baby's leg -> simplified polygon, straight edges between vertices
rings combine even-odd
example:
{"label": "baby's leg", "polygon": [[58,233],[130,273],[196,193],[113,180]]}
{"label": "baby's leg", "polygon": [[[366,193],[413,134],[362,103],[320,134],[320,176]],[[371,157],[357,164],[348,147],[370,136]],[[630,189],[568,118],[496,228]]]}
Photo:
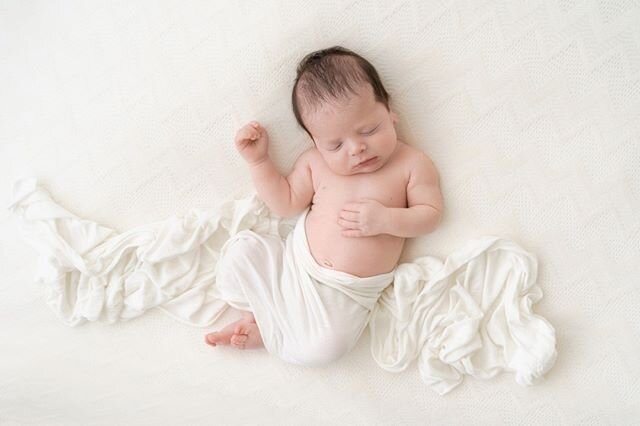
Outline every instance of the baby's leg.
{"label": "baby's leg", "polygon": [[205,342],[211,346],[226,345],[239,349],[255,349],[264,347],[262,339],[254,317],[252,312],[242,311],[242,319],[230,324],[220,331],[210,333],[205,336]]}
{"label": "baby's leg", "polygon": [[[250,232],[240,231],[233,239],[229,241],[224,254],[220,259],[216,269],[216,288],[219,293],[220,299],[242,312],[242,319],[231,324],[218,332],[210,333],[205,336],[205,341],[212,346],[225,345],[240,349],[249,349],[265,347],[254,316],[249,312],[252,308],[243,289],[243,284],[248,283],[269,288],[270,284],[266,278],[274,275],[270,272],[278,265],[272,265],[269,259],[276,258],[278,253],[283,250],[283,241],[277,236],[262,237]],[[257,261],[250,261],[246,259],[254,259]],[[263,295],[267,294],[266,290]]]}

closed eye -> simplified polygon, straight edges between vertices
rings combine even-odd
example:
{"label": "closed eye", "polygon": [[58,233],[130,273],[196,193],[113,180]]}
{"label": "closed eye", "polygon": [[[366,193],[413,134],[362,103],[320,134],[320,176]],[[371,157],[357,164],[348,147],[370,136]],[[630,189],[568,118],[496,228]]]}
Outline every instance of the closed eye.
{"label": "closed eye", "polygon": [[370,135],[372,134],[378,129],[379,125],[377,126],[371,130],[364,132],[362,133],[365,135]]}
{"label": "closed eye", "polygon": [[338,143],[333,149],[330,150],[332,151],[336,151],[342,146],[342,142]]}

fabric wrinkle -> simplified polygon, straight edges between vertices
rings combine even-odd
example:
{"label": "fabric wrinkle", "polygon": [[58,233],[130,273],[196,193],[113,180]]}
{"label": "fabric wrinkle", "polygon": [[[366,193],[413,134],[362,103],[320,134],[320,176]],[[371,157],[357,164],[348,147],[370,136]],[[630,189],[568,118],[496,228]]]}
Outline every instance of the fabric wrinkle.
{"label": "fabric wrinkle", "polygon": [[401,264],[388,273],[365,278],[319,266],[311,254],[304,227],[307,211],[294,220],[284,220],[270,213],[255,194],[205,210],[191,210],[181,217],[175,217],[120,232],[77,217],[58,205],[34,178],[16,181],[10,211],[19,218],[24,239],[39,252],[36,280],[47,290],[47,303],[66,325],[75,326],[88,321],[118,322],[137,317],[156,307],[182,323],[202,328],[214,323],[229,306],[254,313],[267,351],[287,362],[311,366],[326,365],[352,350],[367,325],[370,332],[370,352],[378,365],[389,372],[402,372],[416,360],[422,380],[442,395],[456,387],[466,374],[484,380],[506,370],[514,373],[517,384],[533,385],[552,367],[556,359],[555,330],[547,320],[533,312],[533,305],[543,297],[537,282],[537,259],[512,241],[490,236],[467,241],[443,260],[426,256]]}

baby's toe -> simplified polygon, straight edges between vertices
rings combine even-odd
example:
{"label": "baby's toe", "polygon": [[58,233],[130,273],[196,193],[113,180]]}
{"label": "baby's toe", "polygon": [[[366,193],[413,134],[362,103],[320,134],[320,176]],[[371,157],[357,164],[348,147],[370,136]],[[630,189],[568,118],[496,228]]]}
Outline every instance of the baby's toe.
{"label": "baby's toe", "polygon": [[205,342],[211,346],[215,346],[220,344],[225,345],[229,344],[230,332],[229,334],[218,332],[212,332],[205,335]]}
{"label": "baby's toe", "polygon": [[238,323],[234,328],[234,335],[244,335],[248,334],[247,332],[247,328],[245,323]]}
{"label": "baby's toe", "polygon": [[231,338],[231,345],[239,349],[244,349],[247,339],[247,335],[244,335],[240,334],[238,335],[233,335]]}
{"label": "baby's toe", "polygon": [[212,332],[205,336],[205,340],[208,344],[212,346],[216,346],[218,344],[225,344],[225,336],[222,335],[222,333],[216,332]]}

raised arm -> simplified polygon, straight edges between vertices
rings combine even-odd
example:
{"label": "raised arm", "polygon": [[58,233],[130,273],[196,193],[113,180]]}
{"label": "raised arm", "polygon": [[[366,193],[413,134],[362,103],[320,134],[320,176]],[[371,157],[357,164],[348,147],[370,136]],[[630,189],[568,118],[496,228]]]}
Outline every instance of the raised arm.
{"label": "raised arm", "polygon": [[299,213],[310,204],[313,194],[313,188],[309,163],[310,151],[306,151],[297,159],[292,171],[286,178],[279,173],[268,154],[268,136],[266,130],[256,122],[252,122],[239,130],[236,136],[236,147],[248,164],[256,190],[261,199],[265,202],[272,212],[282,217],[289,217]]}
{"label": "raised arm", "polygon": [[309,164],[307,153],[305,152],[297,159],[292,171],[286,178],[280,174],[269,157],[263,162],[250,166],[251,174],[253,182],[260,197],[269,207],[274,213],[282,217],[291,217],[303,211],[311,202],[313,194],[313,189]]}

